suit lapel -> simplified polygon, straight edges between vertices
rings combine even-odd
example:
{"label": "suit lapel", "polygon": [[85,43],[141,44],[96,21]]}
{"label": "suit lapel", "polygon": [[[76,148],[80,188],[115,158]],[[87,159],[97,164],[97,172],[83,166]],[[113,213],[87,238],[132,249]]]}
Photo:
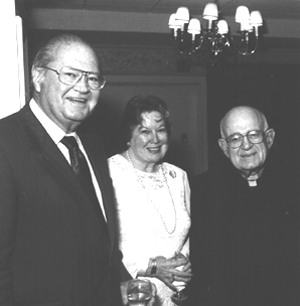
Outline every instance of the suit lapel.
{"label": "suit lapel", "polygon": [[27,104],[22,110],[21,115],[25,120],[25,124],[28,129],[28,133],[30,136],[30,141],[29,145],[32,146],[33,151],[37,152],[41,165],[56,181],[64,186],[65,190],[67,190],[70,194],[74,198],[75,202],[81,205],[87,201],[86,197],[78,181],[74,175],[71,168],[65,158],[40,123],[33,114]]}
{"label": "suit lapel", "polygon": [[80,204],[85,202],[86,198],[81,187],[68,163],[62,154],[49,136],[44,143],[41,151],[42,161],[42,166],[44,166],[47,172],[51,174],[55,179],[58,182],[63,185],[68,192],[74,197],[74,200]]}
{"label": "suit lapel", "polygon": [[82,198],[79,196],[81,195],[79,186],[76,180],[68,163],[48,134],[33,114],[27,104],[20,113],[21,117],[24,118],[25,126],[27,127],[30,140],[28,144],[31,146],[33,151],[37,152],[41,166],[45,168],[48,173],[55,177],[56,181],[61,183],[74,197],[77,201]]}

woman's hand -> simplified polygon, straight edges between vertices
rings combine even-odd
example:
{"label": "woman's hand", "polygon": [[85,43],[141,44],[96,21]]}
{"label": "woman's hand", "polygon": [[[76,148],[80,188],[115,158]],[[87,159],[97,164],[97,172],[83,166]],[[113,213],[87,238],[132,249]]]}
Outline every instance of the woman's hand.
{"label": "woman's hand", "polygon": [[[188,258],[181,254],[177,254],[177,255],[171,258],[167,259],[161,256],[156,257],[156,263],[157,267],[155,277],[159,279],[163,282],[170,288],[176,292],[176,287],[172,283],[175,281],[181,281],[187,284],[191,280],[192,276],[191,269],[191,264]],[[179,270],[176,268],[183,267]],[[149,268],[147,271],[148,272]]]}
{"label": "woman's hand", "polygon": [[[178,258],[183,258],[187,260],[187,263],[184,265],[179,267],[180,269],[177,268],[174,274],[174,280],[183,282],[187,284],[191,279],[192,278],[191,263],[189,259],[182,254],[180,252],[179,254],[175,254],[174,258],[180,259]],[[178,272],[187,272],[183,275]]]}

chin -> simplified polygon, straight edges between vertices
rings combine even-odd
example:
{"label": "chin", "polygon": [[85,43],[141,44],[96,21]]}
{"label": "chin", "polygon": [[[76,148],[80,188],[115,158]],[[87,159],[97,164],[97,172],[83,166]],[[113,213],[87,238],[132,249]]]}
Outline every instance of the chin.
{"label": "chin", "polygon": [[259,164],[255,164],[251,163],[252,164],[245,164],[241,166],[245,169],[251,170],[256,168],[260,165]]}
{"label": "chin", "polygon": [[78,112],[79,111],[72,113],[69,114],[69,120],[80,122],[81,122],[88,118],[90,114],[88,111],[84,111]]}
{"label": "chin", "polygon": [[259,168],[259,166],[258,165],[254,166],[253,165],[249,166],[245,166],[240,169],[243,169],[245,171],[249,171],[254,172],[258,170]]}

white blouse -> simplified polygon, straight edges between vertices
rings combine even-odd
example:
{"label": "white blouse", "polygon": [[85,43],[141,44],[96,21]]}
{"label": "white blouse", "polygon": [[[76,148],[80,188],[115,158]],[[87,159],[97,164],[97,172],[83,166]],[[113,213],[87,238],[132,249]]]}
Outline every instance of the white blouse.
{"label": "white blouse", "polygon": [[[163,163],[161,169],[165,172],[160,171],[153,173],[149,173],[134,169],[130,163],[121,155],[118,154],[108,159],[108,162],[115,192],[117,207],[117,213],[119,224],[119,247],[123,254],[123,262],[134,279],[137,275],[138,271],[144,272],[148,267],[149,259],[158,256],[169,258],[180,252],[185,256],[189,256],[189,244],[188,233],[190,226],[190,190],[186,172],[179,168],[168,163]],[[174,305],[169,298],[174,292],[170,289],[162,282],[156,278],[149,279],[156,285],[161,302],[154,305]]]}

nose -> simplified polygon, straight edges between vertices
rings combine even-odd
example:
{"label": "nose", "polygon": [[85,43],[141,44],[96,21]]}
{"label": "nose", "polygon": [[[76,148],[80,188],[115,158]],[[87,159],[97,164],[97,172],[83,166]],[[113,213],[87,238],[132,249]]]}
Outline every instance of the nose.
{"label": "nose", "polygon": [[246,134],[243,138],[242,148],[245,150],[248,150],[252,148],[253,144],[248,138]]}
{"label": "nose", "polygon": [[81,77],[74,86],[74,89],[81,92],[88,92],[90,90],[89,87],[87,80],[87,78],[88,76],[84,74],[83,73]]}
{"label": "nose", "polygon": [[152,142],[157,143],[160,141],[159,137],[157,133],[153,133],[152,138]]}

